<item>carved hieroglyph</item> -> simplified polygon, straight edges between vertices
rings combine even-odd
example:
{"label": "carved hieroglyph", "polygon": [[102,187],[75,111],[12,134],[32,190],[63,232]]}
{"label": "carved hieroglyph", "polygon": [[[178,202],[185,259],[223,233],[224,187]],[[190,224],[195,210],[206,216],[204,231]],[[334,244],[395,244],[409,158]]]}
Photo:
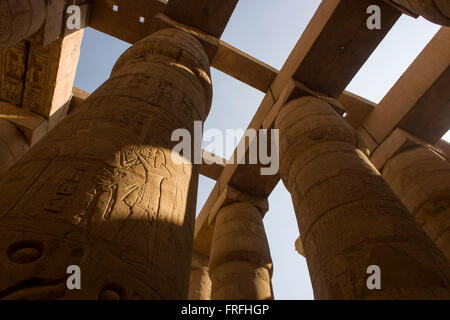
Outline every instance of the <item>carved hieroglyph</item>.
{"label": "carved hieroglyph", "polygon": [[30,38],[30,47],[27,67],[26,80],[24,85],[23,108],[41,115],[48,119],[56,112],[61,111],[61,109],[69,100],[71,96],[77,67],[80,54],[81,44],[83,38],[84,30],[82,29],[74,32],[53,42],[47,46],[42,45],[44,34],[42,29]]}
{"label": "carved hieroglyph", "polygon": [[[292,197],[315,297],[319,299],[365,299],[450,298],[450,263],[410,214],[366,157],[360,138],[348,124],[324,101],[310,96],[292,101],[282,108],[274,126],[280,129],[280,174]],[[378,265],[381,270],[381,290],[369,290],[366,285],[369,265]]]}
{"label": "carved hieroglyph", "polygon": [[434,150],[426,146],[419,146],[400,153],[389,160],[382,171],[383,176],[393,190],[398,196],[434,242],[450,260],[450,163],[444,157]]}
{"label": "carved hieroglyph", "polygon": [[8,102],[14,105],[18,106],[22,105],[25,78],[28,53],[28,43],[25,41],[21,41],[15,45],[0,52],[0,99]]}
{"label": "carved hieroglyph", "polygon": [[[209,111],[212,93],[209,72],[209,61],[200,43],[193,37],[181,31],[169,29],[158,32],[141,41],[124,53],[115,66],[110,78],[84,102],[79,111],[69,116],[28,153],[0,179],[0,252],[6,253],[0,256],[0,297],[9,298],[20,297],[102,299],[110,298],[183,299],[188,298],[188,292],[198,176],[198,167],[189,164],[175,165],[171,158],[171,149],[177,142],[171,142],[171,133],[180,127],[193,131],[194,121],[204,121]],[[72,264],[79,265],[82,272],[82,290],[67,290],[65,285],[66,267]]]}
{"label": "carved hieroglyph", "polygon": [[216,300],[262,300],[273,299],[273,294],[271,281],[272,273],[272,262],[269,247],[262,220],[263,214],[258,208],[249,202],[237,202],[226,205],[219,210],[216,217],[211,248],[209,267],[212,284],[211,293],[211,299]]}
{"label": "carved hieroglyph", "polygon": [[46,15],[46,4],[45,0],[0,0],[0,51],[11,46],[33,34],[43,25]]}

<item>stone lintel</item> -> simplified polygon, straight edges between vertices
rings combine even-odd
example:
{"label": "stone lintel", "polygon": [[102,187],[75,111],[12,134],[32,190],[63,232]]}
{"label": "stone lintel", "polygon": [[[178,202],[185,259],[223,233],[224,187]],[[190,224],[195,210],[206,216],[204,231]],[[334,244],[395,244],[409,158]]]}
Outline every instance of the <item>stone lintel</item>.
{"label": "stone lintel", "polygon": [[165,13],[170,17],[187,25],[195,27],[218,38],[220,38],[225,29],[238,2],[238,0],[198,0],[194,1],[176,0],[170,0],[166,6]]}
{"label": "stone lintel", "polygon": [[219,39],[213,36],[209,35],[205,33],[200,30],[187,26],[169,18],[169,17],[164,14],[160,13],[156,15],[152,21],[151,26],[149,32],[150,34],[162,29],[170,28],[174,28],[179,29],[188,33],[194,36],[200,41],[204,48],[209,58],[210,63],[212,61],[216,53],[219,46]]}
{"label": "stone lintel", "polygon": [[211,179],[216,180],[218,179],[222,171],[225,166],[226,160],[214,154],[204,150],[202,150],[202,157],[203,161],[201,165],[199,167],[199,173]]}
{"label": "stone lintel", "polygon": [[437,147],[441,150],[446,154],[449,159],[450,157],[450,143],[442,139],[436,143],[436,147]]}
{"label": "stone lintel", "polygon": [[[450,74],[449,64],[450,60],[450,52],[448,48],[450,44],[450,28],[442,27],[428,44],[371,113],[366,117],[357,131],[366,141],[371,151],[372,151],[389,136],[392,131],[398,126],[433,144],[441,137],[448,127],[448,122],[450,111],[448,99],[449,91],[441,88],[446,88]],[[430,122],[433,126],[425,125]],[[370,139],[374,143],[369,143]]]}
{"label": "stone lintel", "polygon": [[0,101],[0,119],[8,120],[12,123],[21,131],[22,131],[29,145],[32,146],[38,142],[68,114],[71,99],[60,108],[48,119],[45,118],[33,112],[12,105],[6,102]]}
{"label": "stone lintel", "polygon": [[89,97],[90,93],[81,89],[77,88],[78,87],[73,87],[72,92],[72,97],[70,106],[69,113],[73,113],[75,111],[81,106],[85,99]]}
{"label": "stone lintel", "polygon": [[432,149],[436,152],[440,154],[445,157],[445,155],[442,151],[430,144],[416,137],[401,129],[397,128],[392,133],[377,149],[373,154],[370,159],[371,161],[378,170],[381,171],[386,163],[395,155],[417,146],[425,146]]}
{"label": "stone lintel", "polygon": [[324,93],[317,91],[313,90],[297,80],[293,79],[295,85],[293,90],[287,101],[291,101],[305,96],[312,96],[323,100],[330,104],[333,108],[339,115],[343,115],[345,111],[345,108],[338,100],[331,97]]}
{"label": "stone lintel", "polygon": [[269,89],[271,84],[278,74],[278,70],[267,64],[253,57],[225,42],[220,40],[219,46],[211,65],[215,68],[244,83],[264,93],[266,93]]}
{"label": "stone lintel", "polygon": [[398,10],[404,14],[405,14],[416,19],[420,16],[420,15],[403,6],[400,5],[390,0],[384,0],[384,1]]}
{"label": "stone lintel", "polygon": [[402,12],[411,16],[421,16],[431,22],[437,24],[444,26],[450,26],[450,7],[447,0],[384,0],[388,3],[395,7]]}
{"label": "stone lintel", "polygon": [[48,123],[46,119],[41,116],[34,113],[12,105],[4,101],[0,101],[0,119],[7,120],[16,125],[23,133],[27,140],[30,145],[32,145],[42,137],[47,131],[47,127]]}
{"label": "stone lintel", "polygon": [[347,114],[345,117],[346,121],[356,130],[360,125],[367,115],[371,113],[376,106],[376,103],[373,102],[359,96],[350,92],[344,91],[338,99],[338,100],[344,108]]}

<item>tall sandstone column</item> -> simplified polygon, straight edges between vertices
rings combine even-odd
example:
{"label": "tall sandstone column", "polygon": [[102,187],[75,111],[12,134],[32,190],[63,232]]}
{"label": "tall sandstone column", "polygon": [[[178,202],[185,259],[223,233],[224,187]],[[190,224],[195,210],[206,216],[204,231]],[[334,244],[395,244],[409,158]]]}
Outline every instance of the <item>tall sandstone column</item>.
{"label": "tall sandstone column", "polygon": [[[209,111],[212,94],[208,58],[202,46],[194,37],[178,30],[169,29],[160,31],[137,43],[123,54],[116,64],[110,78],[86,100],[79,110],[66,118],[0,179],[0,293],[2,298],[123,299],[187,299],[188,292],[198,176],[198,167],[190,164],[174,164],[170,152],[177,142],[171,142],[171,134],[175,129],[184,128],[193,133],[194,121],[204,121]],[[66,290],[66,270],[69,265],[78,265],[82,273],[81,290]]]}
{"label": "tall sandstone column", "polygon": [[383,176],[393,190],[435,243],[450,260],[450,164],[446,158],[435,150],[425,145],[416,147],[399,153],[394,156],[387,162],[382,171]]}
{"label": "tall sandstone column", "polygon": [[[450,266],[448,261],[398,199],[364,154],[360,138],[348,124],[323,100],[312,97],[303,97],[289,103],[281,109],[274,126],[280,129],[280,174],[292,197],[315,297],[319,299],[363,299],[450,298]],[[368,278],[367,267],[377,265],[381,270],[381,290],[369,290],[365,284]]]}
{"label": "tall sandstone column", "polygon": [[209,261],[209,257],[203,255],[194,251],[192,254],[192,260],[190,276],[189,296],[189,300],[210,300],[211,296],[211,282],[209,274],[209,269],[208,265]]}
{"label": "tall sandstone column", "polygon": [[43,25],[46,15],[46,4],[45,0],[0,0],[0,50],[7,48],[28,37],[35,33]]}
{"label": "tall sandstone column", "polygon": [[209,267],[212,284],[211,295],[211,300],[262,300],[273,299],[273,294],[271,281],[272,273],[272,261],[262,219],[264,214],[259,208],[249,202],[237,202],[222,207],[218,212],[215,221]]}

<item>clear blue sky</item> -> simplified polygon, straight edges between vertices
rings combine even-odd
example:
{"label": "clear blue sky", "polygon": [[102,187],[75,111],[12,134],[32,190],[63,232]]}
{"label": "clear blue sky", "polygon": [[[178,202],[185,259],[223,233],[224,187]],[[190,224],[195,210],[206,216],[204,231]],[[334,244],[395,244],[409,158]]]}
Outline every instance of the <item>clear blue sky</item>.
{"label": "clear blue sky", "polygon": [[[319,5],[320,0],[241,0],[238,5],[222,38],[226,42],[278,69],[280,69]],[[421,19],[413,19],[403,15],[392,30],[349,85],[347,90],[378,103],[438,30],[438,26]],[[274,264],[273,286],[276,299],[312,299],[313,295],[306,262],[294,249],[294,243],[299,235],[291,198],[281,182],[275,189],[269,198],[270,209],[264,221]],[[205,124],[205,129],[216,128],[225,133],[226,129],[246,129],[263,97],[262,93],[212,68],[214,97],[210,114]],[[92,93],[106,80],[116,60],[130,45],[89,28],[85,33],[75,86]],[[197,212],[201,209],[216,181],[200,176]],[[220,155],[227,158],[231,155],[224,151]],[[447,132],[446,139],[450,138]]]}

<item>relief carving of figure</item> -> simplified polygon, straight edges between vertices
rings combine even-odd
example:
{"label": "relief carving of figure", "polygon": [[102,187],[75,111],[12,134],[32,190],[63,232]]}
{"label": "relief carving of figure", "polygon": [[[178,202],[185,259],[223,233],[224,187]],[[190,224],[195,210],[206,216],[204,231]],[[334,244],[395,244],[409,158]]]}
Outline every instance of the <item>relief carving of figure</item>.
{"label": "relief carving of figure", "polygon": [[[113,169],[105,169],[97,176],[95,187],[90,192],[90,205],[85,216],[89,230],[100,233],[106,238],[123,244],[130,245],[134,243],[142,243],[142,239],[135,238],[151,232],[150,228],[157,218],[159,210],[161,195],[162,182],[172,176],[172,170],[167,164],[163,150],[157,147],[140,147],[132,145],[126,147],[121,151],[117,167]],[[151,236],[144,247],[136,249],[147,252]]]}

